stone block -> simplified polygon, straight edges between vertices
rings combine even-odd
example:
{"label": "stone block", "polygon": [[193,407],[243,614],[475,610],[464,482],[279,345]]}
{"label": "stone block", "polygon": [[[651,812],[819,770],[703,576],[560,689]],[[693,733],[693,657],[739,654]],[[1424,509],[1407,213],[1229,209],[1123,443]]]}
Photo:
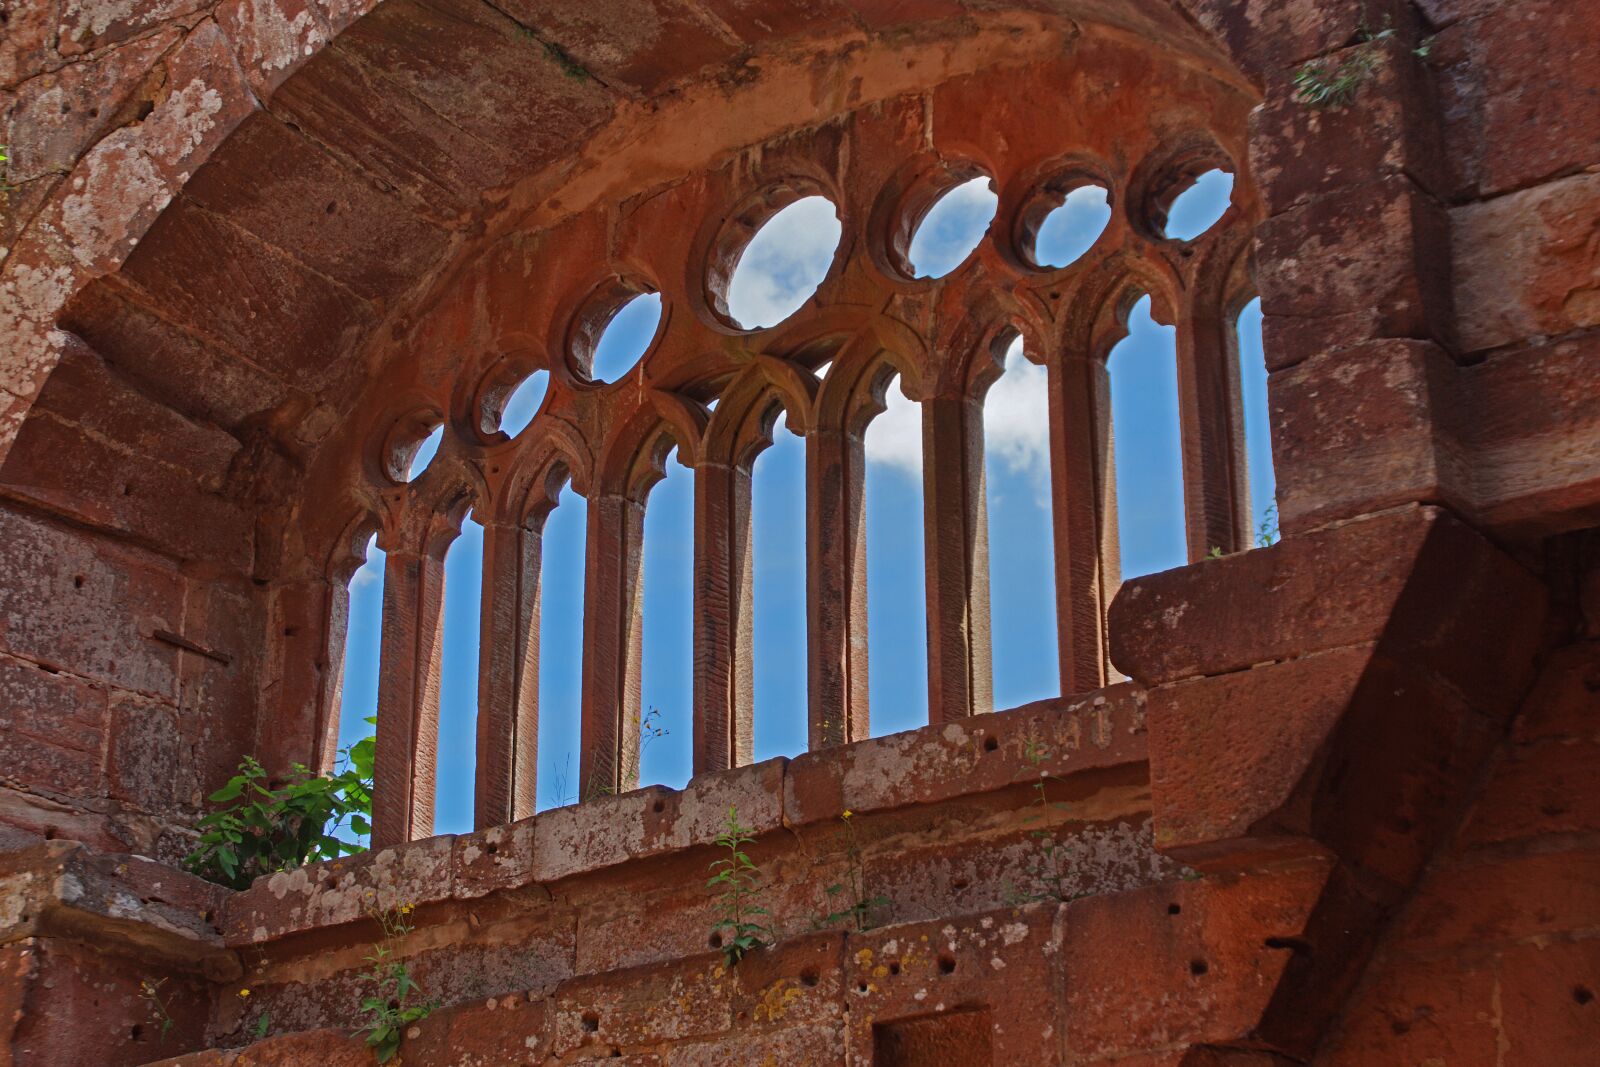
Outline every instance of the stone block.
{"label": "stone block", "polygon": [[1549,739],[1577,739],[1600,740],[1600,642],[1585,641],[1554,652],[1546,659],[1539,677],[1524,703],[1522,711],[1514,727],[1514,738],[1521,743]]}
{"label": "stone block", "polygon": [[1481,520],[1508,537],[1536,537],[1600,524],[1600,409],[1593,402],[1593,382],[1600,378],[1600,333],[1592,331],[1552,343],[1495,352],[1478,365],[1462,369],[1461,384],[1467,399],[1465,435],[1470,441],[1476,510]]}
{"label": "stone block", "polygon": [[1461,845],[1468,847],[1562,834],[1585,834],[1600,831],[1600,742],[1576,739],[1551,741],[1512,748],[1496,763],[1460,837]]}
{"label": "stone block", "polygon": [[542,1062],[547,1045],[546,1024],[546,1001],[542,998],[510,993],[434,1012],[415,1027],[415,1035],[406,1037],[403,1049],[406,1058],[420,1064],[476,1062],[487,1064],[530,1062]]}
{"label": "stone block", "polygon": [[1582,173],[1450,210],[1459,337],[1463,352],[1477,352],[1514,344],[1536,343],[1600,325],[1600,246],[1591,238],[1600,221],[1600,173]]}
{"label": "stone block", "polygon": [[455,840],[451,862],[453,894],[457,899],[470,899],[501,890],[522,888],[536,882],[536,856],[535,841],[539,819],[535,817],[458,836]]}
{"label": "stone block", "polygon": [[1482,537],[1442,509],[1407,508],[1285,539],[1276,545],[1125,582],[1110,612],[1111,654],[1116,666],[1151,686],[1200,675],[1215,675],[1316,652],[1378,642],[1394,660],[1427,668],[1486,714],[1506,716],[1520,700],[1537,647],[1546,604],[1541,584]]}
{"label": "stone block", "polygon": [[417,908],[449,899],[452,893],[451,865],[455,836],[442,835],[396,847],[360,853],[258,878],[252,887],[229,899],[224,918],[224,934],[229,945],[236,946],[260,943],[317,927],[334,926],[366,919],[376,912],[410,905]]}
{"label": "stone block", "polygon": [[837,819],[843,811],[870,812],[947,799],[1037,780],[1040,774],[1062,776],[1144,760],[1144,696],[1133,686],[1115,686],[1076,699],[1042,701],[1009,711],[982,715],[802,755],[790,760],[785,781],[785,819],[796,826]]}
{"label": "stone block", "polygon": [[1364,986],[1351,1006],[1346,1022],[1333,1038],[1326,1062],[1340,1067],[1368,1062],[1390,1061],[1421,1064],[1432,1061],[1465,1067],[1499,1067],[1494,1004],[1496,982],[1493,968],[1484,961],[1446,959],[1429,961],[1393,960],[1380,968],[1375,981]]}
{"label": "stone block", "polygon": [[[694,957],[630,971],[573,979],[555,992],[550,1003],[550,1055],[573,1058],[605,1057],[608,1050],[726,1034],[733,1026],[732,996],[737,981],[723,966],[720,954]],[[574,1056],[582,1050],[594,1050],[586,1057]]]}
{"label": "stone block", "polygon": [[1282,370],[1312,356],[1373,340],[1392,338],[1431,339],[1453,351],[1456,336],[1451,303],[1450,233],[1448,217],[1441,205],[1404,176],[1391,176],[1332,191],[1267,220],[1257,230],[1258,273],[1269,371]]}
{"label": "stone block", "polygon": [[1058,922],[1059,909],[1055,904],[1042,905],[925,923],[906,924],[849,935],[845,941],[844,999],[847,1006],[849,1062],[871,1063],[879,1031],[886,1023],[913,1018],[943,1017],[965,1010],[986,1009],[994,1063],[1059,1064],[1062,1058],[1056,1006],[1061,995],[1060,972],[1065,932]]}
{"label": "stone block", "polygon": [[[1298,98],[1293,76],[1300,68],[1278,72],[1269,77],[1265,102],[1250,114],[1251,171],[1270,215],[1277,215],[1322,196],[1375,180],[1407,176],[1425,192],[1442,197],[1447,191],[1446,167],[1438,130],[1437,105],[1425,65],[1396,39],[1378,50],[1379,63],[1349,105],[1319,109]],[[1353,54],[1346,48],[1315,61],[1330,72]]]}
{"label": "stone block", "polygon": [[1060,965],[1065,998],[1065,1042],[1084,1063],[1181,1043],[1234,1044],[1253,1037],[1292,955],[1284,946],[1298,941],[1330,872],[1326,860],[1303,860],[1253,870],[1249,878],[1187,881],[1077,901],[1066,905]]}
{"label": "stone block", "polygon": [[1283,532],[1292,534],[1330,522],[1413,502],[1448,505],[1469,511],[1473,493],[1465,447],[1454,432],[1462,399],[1455,363],[1437,345],[1427,341],[1386,340],[1370,342],[1315,357],[1269,376],[1269,388],[1278,501]]}
{"label": "stone block", "polygon": [[100,761],[107,713],[106,692],[77,678],[19,660],[0,655],[0,765],[6,766],[6,776],[19,782],[80,796],[96,794],[103,788]]}
{"label": "stone block", "polygon": [[1407,953],[1430,956],[1467,951],[1480,953],[1527,939],[1547,940],[1600,924],[1600,852],[1588,847],[1515,856],[1472,855],[1439,868],[1419,886],[1415,897],[1397,922],[1393,941]]}
{"label": "stone block", "polygon": [[1510,948],[1500,958],[1499,982],[1502,1055],[1495,1067],[1538,1067],[1572,1058],[1575,1050],[1600,1048],[1600,959],[1600,940],[1590,938],[1573,942],[1535,943]]}

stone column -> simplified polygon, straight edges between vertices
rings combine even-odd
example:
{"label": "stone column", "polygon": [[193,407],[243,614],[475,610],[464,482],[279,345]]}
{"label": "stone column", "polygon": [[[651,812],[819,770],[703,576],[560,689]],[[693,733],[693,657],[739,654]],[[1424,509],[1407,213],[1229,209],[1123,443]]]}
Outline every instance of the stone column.
{"label": "stone column", "polygon": [[1192,292],[1185,294],[1179,310],[1176,334],[1177,372],[1186,532],[1189,562],[1205,559],[1215,547],[1228,554],[1251,546],[1239,372],[1235,348],[1227,338],[1231,325],[1213,302]]}
{"label": "stone column", "polygon": [[644,505],[617,494],[604,494],[591,501],[588,513],[585,589],[583,676],[580,748],[580,801],[601,793],[633,789],[638,777],[642,634],[642,553]]}
{"label": "stone column", "polygon": [[705,462],[696,468],[695,493],[694,711],[693,768],[695,774],[747,764],[753,759],[753,620],[751,609],[753,589],[751,523],[751,472],[747,467]]}
{"label": "stone column", "polygon": [[1117,550],[1113,445],[1110,429],[1109,375],[1103,360],[1060,353],[1048,361],[1049,410],[1053,521],[1055,544],[1057,632],[1063,695],[1086,692],[1106,685],[1105,610],[1120,581],[1120,558]]}
{"label": "stone column", "polygon": [[534,814],[538,731],[539,617],[542,532],[517,522],[491,521],[484,525],[483,588],[481,610],[474,820],[477,828],[497,825]]}
{"label": "stone column", "polygon": [[431,835],[433,822],[442,646],[444,574],[443,554],[396,547],[388,550],[385,574],[376,739],[372,847],[376,849]]}
{"label": "stone column", "polygon": [[809,747],[813,750],[869,736],[867,652],[866,554],[864,512],[864,449],[861,434],[839,429],[814,429],[807,436],[807,483]]}
{"label": "stone column", "polygon": [[947,721],[993,710],[987,529],[981,404],[967,395],[933,397],[922,402],[925,554],[930,721]]}

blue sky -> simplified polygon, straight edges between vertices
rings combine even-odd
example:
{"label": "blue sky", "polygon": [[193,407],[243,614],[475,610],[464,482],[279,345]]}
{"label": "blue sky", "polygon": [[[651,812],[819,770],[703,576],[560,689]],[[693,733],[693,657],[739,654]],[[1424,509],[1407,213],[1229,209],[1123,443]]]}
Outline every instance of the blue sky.
{"label": "blue sky", "polygon": [[[1013,346],[984,406],[995,702],[1000,709],[1057,694],[1045,374]],[[920,415],[896,384],[866,436],[869,647],[872,731],[876,736],[927,722]],[[754,473],[755,758],[797,754],[805,749],[804,443],[780,421],[773,446],[760,455]],[[1173,329],[1152,322],[1144,299],[1110,359],[1123,569],[1129,577],[1185,563]],[[641,782],[682,786],[690,771],[693,474],[672,456],[646,507],[643,707],[658,709],[641,754]],[[567,488],[546,524],[543,550],[538,809],[576,800],[586,502]],[[470,517],[447,557],[436,833],[471,830],[482,530]],[[791,206],[768,223],[747,248],[730,287],[730,311],[748,329],[777,323],[804,303],[828,268],[840,231],[831,204],[814,197]],[[362,736],[376,700],[383,555],[374,545],[352,582],[340,744]],[[996,206],[984,178],[957,187],[936,204],[912,241],[910,259],[920,275],[940,276],[959,266],[982,237]],[[1258,519],[1273,499],[1259,307],[1253,302],[1239,321],[1252,498]],[[1039,229],[1035,259],[1043,265],[1067,265],[1088,249],[1110,216],[1103,189],[1078,189]],[[627,304],[607,329],[595,357],[595,377],[610,381],[628,372],[652,337],[660,314],[659,296],[649,295]],[[1225,209],[1232,178],[1219,172],[1201,178],[1169,211],[1168,235],[1187,239],[1205,230]],[[501,426],[512,434],[525,427],[542,399],[548,376],[540,371],[511,397]],[[418,473],[432,456],[431,440],[412,467]]]}

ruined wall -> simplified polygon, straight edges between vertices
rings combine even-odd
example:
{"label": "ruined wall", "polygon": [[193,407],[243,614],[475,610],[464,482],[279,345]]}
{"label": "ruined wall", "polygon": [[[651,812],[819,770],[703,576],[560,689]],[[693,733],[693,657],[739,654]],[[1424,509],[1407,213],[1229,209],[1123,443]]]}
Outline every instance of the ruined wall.
{"label": "ruined wall", "polygon": [[[190,1063],[365,1062],[344,1006],[372,931],[348,891],[367,884],[423,906],[407,948],[447,1004],[411,1037],[414,1062],[740,1062],[1189,1064],[1578,1062],[1600,1040],[1594,622],[1600,579],[1584,530],[1600,523],[1600,109],[1600,18],[1570,1],[1258,2],[828,5],[827,14],[736,2],[606,8],[403,3],[84,4],[48,0],[4,6],[0,98],[8,154],[0,311],[0,770],[7,778],[0,1008],[13,1063],[133,1063],[247,1040],[243,981],[257,981],[283,1035],[241,1056],[197,1051]],[[336,690],[327,631],[345,515],[319,513],[302,480],[359,406],[408,338],[454,327],[428,313],[497,239],[583,205],[552,206],[552,189],[615,202],[763,137],[999,63],[1023,48],[1065,47],[1083,28],[1157,50],[1253,98],[1246,163],[1261,201],[1252,273],[1263,302],[1284,544],[1132,583],[1116,600],[1106,639],[1133,685],[1100,698],[1141,710],[1113,764],[1061,767],[1083,848],[1104,840],[1135,871],[1076,883],[1082,898],[1019,904],[999,887],[1027,872],[1032,798],[1015,757],[1034,731],[1066,730],[1083,712],[1062,704],[1006,733],[1007,774],[985,779],[962,749],[907,770],[890,739],[702,780],[708,811],[732,783],[766,813],[759,842],[800,917],[840,861],[842,811],[859,810],[872,868],[902,909],[884,930],[796,936],[729,973],[703,940],[708,826],[678,810],[694,794],[635,793],[466,838],[422,840],[299,882],[226,895],[123,851],[171,858],[181,845],[164,834],[240,752],[281,741],[280,761],[319,754],[317,711]],[[1361,49],[1363,27],[1396,31],[1350,107],[1318,112],[1294,97],[1292,77],[1308,59]],[[517,870],[475,883],[481,835],[510,835]],[[810,773],[841,783],[804,829],[790,787]],[[140,983],[165,978],[175,1024],[164,1042]],[[861,782],[946,780],[947,791],[874,793]],[[651,121],[670,112],[697,137],[650,143]]]}

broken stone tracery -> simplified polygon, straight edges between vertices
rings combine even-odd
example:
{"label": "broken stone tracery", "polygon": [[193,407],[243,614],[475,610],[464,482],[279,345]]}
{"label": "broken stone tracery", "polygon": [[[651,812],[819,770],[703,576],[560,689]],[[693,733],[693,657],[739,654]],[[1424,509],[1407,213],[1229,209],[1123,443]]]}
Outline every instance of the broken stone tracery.
{"label": "broken stone tracery", "polygon": [[[1055,520],[1065,545],[1057,578],[1064,691],[1092,689],[1106,680],[1103,612],[1118,583],[1108,381],[1103,363],[1133,302],[1147,290],[1178,331],[1191,560],[1250,542],[1232,319],[1254,293],[1244,268],[1245,233],[1257,209],[1247,175],[1221,143],[1238,144],[1239,129],[1160,130],[1117,117],[1071,124],[1050,106],[997,114],[982,149],[940,144],[945,111],[934,101],[906,97],[746,152],[710,182],[648,190],[613,219],[610,207],[506,241],[537,249],[521,266],[525,284],[564,291],[534,312],[524,301],[491,308],[480,332],[549,339],[481,370],[450,377],[447,353],[436,386],[387,403],[390,423],[374,422],[355,492],[373,502],[388,561],[380,722],[379,840],[401,840],[430,832],[443,554],[468,507],[486,526],[483,656],[478,760],[479,826],[532,813],[537,684],[519,666],[537,661],[538,529],[566,478],[589,498],[581,796],[637,785],[642,539],[645,501],[671,447],[697,471],[695,717],[696,773],[750,760],[750,472],[780,408],[807,442],[811,748],[867,737],[862,483],[864,433],[893,374],[923,407],[932,717],[936,722],[990,710],[987,571],[983,542],[981,403],[1017,330],[1050,374]],[[727,285],[746,242],[786,204],[820,194],[839,209],[845,232],[820,293],[776,328],[744,331],[727,311]],[[915,279],[905,251],[921,217],[945,190],[981,172],[1001,191],[999,213],[980,249],[946,279]],[[1109,189],[1114,220],[1086,255],[1060,270],[1032,264],[1032,236],[1046,212],[1083,183]],[[645,357],[622,381],[592,382],[588,365],[604,325],[635,294],[662,292],[663,320]],[[1241,172],[1233,208],[1194,242],[1164,238],[1165,205],[1197,174],[1218,165]],[[497,431],[497,402],[534,368],[548,368],[552,381],[538,416],[513,442]],[[562,246],[586,228],[607,232],[608,259],[576,265]],[[426,472],[404,485],[416,445],[443,418],[447,442]],[[1221,117],[1248,104],[1228,87],[1195,78],[1183,87],[1229,101],[1207,112]],[[977,76],[990,87],[1069,75],[1049,66]],[[650,240],[659,219],[696,236],[664,245]],[[422,352],[433,344],[425,321],[410,344]],[[904,161],[888,169],[853,166],[856,160]],[[508,269],[492,250],[482,273]]]}

